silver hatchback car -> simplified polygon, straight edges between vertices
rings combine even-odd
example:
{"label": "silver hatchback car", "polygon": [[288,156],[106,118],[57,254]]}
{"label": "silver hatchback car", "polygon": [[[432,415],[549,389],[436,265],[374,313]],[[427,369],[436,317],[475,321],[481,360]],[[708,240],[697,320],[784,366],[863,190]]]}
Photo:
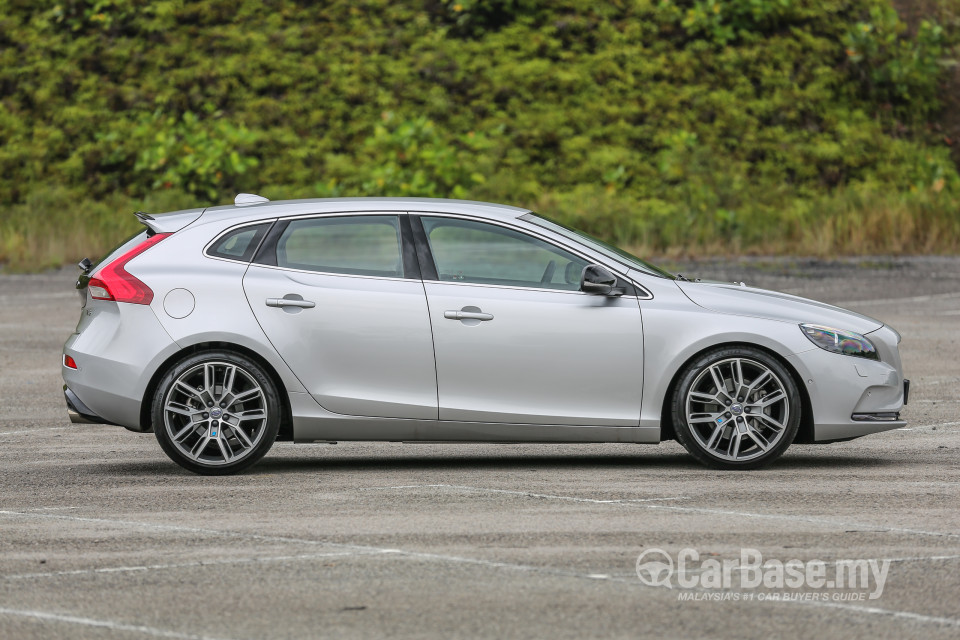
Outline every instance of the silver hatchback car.
{"label": "silver hatchback car", "polygon": [[898,353],[899,334],[879,321],[822,303],[733,283],[687,281],[589,236],[517,207],[438,199],[349,198],[275,202],[242,193],[232,205],[154,215],[137,213],[146,228],[94,266],[84,260],[77,285],[82,303],[80,323],[63,348],[64,391],[71,419],[154,433],[161,447],[177,465],[201,474],[231,474],[255,464],[278,439],[299,442],[380,441],[594,443],[653,443],[676,438],[699,462],[725,469],[753,469],[777,459],[791,443],[842,441],[905,425],[899,415],[909,393]]}

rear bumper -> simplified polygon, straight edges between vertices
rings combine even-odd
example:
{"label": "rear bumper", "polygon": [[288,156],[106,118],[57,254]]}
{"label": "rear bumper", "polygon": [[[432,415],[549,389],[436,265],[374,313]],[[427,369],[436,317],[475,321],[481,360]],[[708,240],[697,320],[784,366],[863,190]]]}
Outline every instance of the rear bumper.
{"label": "rear bumper", "polygon": [[111,425],[115,424],[99,416],[87,407],[67,385],[63,385],[63,389],[68,415],[72,423],[87,424],[102,424]]}
{"label": "rear bumper", "polygon": [[115,424],[140,433],[150,427],[141,424],[141,407],[150,378],[160,363],[177,351],[177,346],[161,327],[150,306],[98,301],[95,305],[87,305],[77,332],[70,336],[64,346],[63,353],[73,359],[76,367],[61,366],[61,373],[69,394],[65,391],[69,412],[71,403],[79,418],[98,424]]}

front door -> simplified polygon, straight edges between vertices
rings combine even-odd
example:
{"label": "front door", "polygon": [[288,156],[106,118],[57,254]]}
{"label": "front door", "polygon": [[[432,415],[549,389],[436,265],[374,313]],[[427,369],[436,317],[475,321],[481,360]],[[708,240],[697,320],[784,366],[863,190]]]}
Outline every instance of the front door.
{"label": "front door", "polygon": [[440,420],[557,425],[638,426],[643,382],[643,340],[641,314],[636,296],[606,297],[579,292],[580,273],[588,261],[536,237],[505,226],[455,217],[421,216],[421,222],[439,279],[424,282],[433,330]]}

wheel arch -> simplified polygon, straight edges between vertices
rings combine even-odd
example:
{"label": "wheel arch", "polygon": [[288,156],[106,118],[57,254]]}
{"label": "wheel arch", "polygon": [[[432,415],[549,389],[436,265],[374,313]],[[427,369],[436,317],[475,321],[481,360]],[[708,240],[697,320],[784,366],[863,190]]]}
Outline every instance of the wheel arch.
{"label": "wheel arch", "polygon": [[801,420],[794,443],[799,444],[806,444],[814,442],[814,427],[812,405],[809,394],[803,379],[791,363],[779,353],[768,347],[760,344],[737,340],[716,343],[703,348],[688,357],[673,371],[671,379],[662,401],[660,420],[661,432],[660,441],[676,439],[672,417],[671,402],[682,373],[689,364],[709,351],[726,348],[747,347],[757,349],[772,357],[784,367],[792,377],[798,389],[801,400]]}
{"label": "wheel arch", "polygon": [[140,425],[143,432],[152,432],[151,412],[152,398],[157,389],[162,378],[176,362],[192,355],[206,351],[233,351],[251,359],[261,366],[276,386],[282,407],[281,422],[277,440],[282,441],[293,441],[293,428],[292,411],[286,386],[279,374],[266,358],[250,348],[230,342],[210,341],[190,345],[171,355],[159,365],[153,374],[145,390],[140,409]]}

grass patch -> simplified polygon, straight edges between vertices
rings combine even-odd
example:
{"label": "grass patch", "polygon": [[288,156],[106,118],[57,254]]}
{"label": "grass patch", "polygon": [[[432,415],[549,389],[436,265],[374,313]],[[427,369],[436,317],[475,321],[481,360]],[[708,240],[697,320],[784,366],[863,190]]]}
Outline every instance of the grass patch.
{"label": "grass patch", "polygon": [[[549,192],[525,204],[502,195],[482,193],[471,196],[511,204],[520,204],[633,251],[637,255],[668,260],[739,255],[798,255],[820,257],[879,255],[947,254],[960,251],[960,207],[954,199],[930,190],[892,194],[870,184],[849,187],[814,198],[788,200],[777,205],[758,201],[752,207],[719,214],[659,200],[638,201],[602,188],[579,189],[568,193]],[[0,208],[0,265],[8,272],[35,271],[75,262],[85,257],[96,259],[140,227],[132,213],[138,209],[156,213],[204,205],[185,193],[167,189],[142,200],[119,195],[100,201],[80,199],[68,189],[55,187],[33,193],[25,203]],[[284,194],[283,187],[265,190],[272,195]]]}
{"label": "grass patch", "polygon": [[5,272],[22,272],[37,271],[79,261],[84,257],[99,258],[125,238],[142,227],[132,213],[138,210],[161,212],[196,206],[195,201],[184,193],[162,192],[150,198],[138,201],[124,196],[118,196],[99,201],[78,199],[69,189],[54,187],[49,189],[34,191],[24,203],[0,208],[0,265]]}

